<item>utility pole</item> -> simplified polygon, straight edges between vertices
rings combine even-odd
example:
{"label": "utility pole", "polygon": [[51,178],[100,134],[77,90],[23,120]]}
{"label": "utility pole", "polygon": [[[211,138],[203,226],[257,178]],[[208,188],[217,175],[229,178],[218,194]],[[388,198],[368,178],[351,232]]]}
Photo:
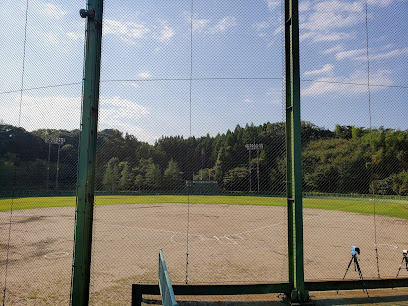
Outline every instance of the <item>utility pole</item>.
{"label": "utility pole", "polygon": [[309,297],[304,285],[304,265],[303,242],[302,182],[301,155],[301,130],[300,107],[300,78],[299,55],[299,31],[298,0],[285,0],[285,62],[286,76],[285,80],[286,84],[286,130],[287,186],[288,231],[289,282],[291,291],[287,293],[290,298],[292,303],[299,303],[306,302]]}
{"label": "utility pole", "polygon": [[79,150],[78,180],[77,184],[76,215],[73,262],[71,284],[70,301],[71,305],[88,305],[91,261],[92,234],[93,216],[96,148],[97,138],[97,127],[99,103],[99,92],[100,74],[102,26],[103,0],[87,0],[87,9],[81,9],[80,14],[82,18],[86,18],[85,59],[83,77],[83,93],[81,127]]}

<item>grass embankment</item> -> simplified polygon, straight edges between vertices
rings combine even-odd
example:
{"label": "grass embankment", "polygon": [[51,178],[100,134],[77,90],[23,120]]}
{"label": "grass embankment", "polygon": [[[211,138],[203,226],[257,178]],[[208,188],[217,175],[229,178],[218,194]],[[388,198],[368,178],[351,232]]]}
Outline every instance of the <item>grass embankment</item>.
{"label": "grass embankment", "polygon": [[[95,201],[95,205],[132,204],[169,203],[188,203],[195,204],[199,203],[206,204],[223,204],[246,205],[277,206],[286,206],[286,198],[272,197],[240,196],[190,196],[189,198],[185,195],[168,195],[114,196],[109,196],[96,196]],[[373,214],[374,206],[372,201],[364,199],[332,199],[306,198],[303,200],[304,208],[309,208],[333,210],[366,214]],[[13,210],[52,207],[57,207],[74,206],[76,201],[74,197],[26,197],[28,198],[5,199],[0,199],[0,211],[8,211],[13,205]],[[408,219],[408,203],[398,203],[382,201],[375,204],[376,214],[393,217]]]}

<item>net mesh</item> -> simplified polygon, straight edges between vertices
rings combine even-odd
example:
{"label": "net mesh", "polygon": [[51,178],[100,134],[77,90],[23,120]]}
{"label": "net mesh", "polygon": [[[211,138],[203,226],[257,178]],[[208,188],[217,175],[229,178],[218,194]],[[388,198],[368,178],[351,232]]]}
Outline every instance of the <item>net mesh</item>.
{"label": "net mesh", "polygon": [[[286,182],[283,2],[270,0],[242,1],[183,1],[104,1],[103,37],[97,150],[90,304],[129,303],[131,283],[157,283],[157,253],[163,248],[172,284],[288,282]],[[395,277],[406,245],[403,236],[408,226],[406,213],[408,185],[407,85],[406,81],[407,36],[399,34],[406,25],[406,2],[402,1],[302,1],[299,7],[304,226],[305,280],[342,279],[350,259],[352,245],[360,247],[359,263],[364,277]],[[0,278],[4,304],[67,304],[69,299],[75,219],[75,197],[77,178],[85,20],[78,17],[78,11],[85,3],[66,1],[6,1],[0,4],[0,37],[7,42],[0,50],[0,64],[3,68],[0,83]],[[359,278],[358,274],[350,269],[346,278]]]}

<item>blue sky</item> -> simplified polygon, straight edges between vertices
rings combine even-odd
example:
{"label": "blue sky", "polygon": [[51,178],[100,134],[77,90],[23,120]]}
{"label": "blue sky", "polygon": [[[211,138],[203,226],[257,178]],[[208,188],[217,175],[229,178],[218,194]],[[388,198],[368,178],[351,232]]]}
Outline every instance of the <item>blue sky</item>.
{"label": "blue sky", "polygon": [[[99,129],[114,128],[133,134],[139,139],[152,143],[162,135],[190,135],[190,50],[191,0],[155,1],[108,1],[104,2],[104,16],[100,114]],[[281,2],[272,0],[194,0],[192,53],[193,73],[191,109],[191,134],[196,136],[221,134],[240,125],[282,121],[282,37]],[[366,47],[365,1],[300,1],[300,38],[302,119],[330,129],[336,124],[369,126]],[[52,0],[29,0],[24,82],[25,89],[67,84],[63,86],[23,91],[20,125],[28,130],[42,128],[79,129],[85,20],[80,18],[78,11],[86,5],[84,1]],[[408,96],[407,80],[408,36],[407,0],[368,0],[368,20],[372,123],[374,127],[382,126],[407,130]],[[0,49],[0,120],[15,125],[19,123],[20,95],[26,1],[4,0],[0,4],[0,38],[3,43]]]}

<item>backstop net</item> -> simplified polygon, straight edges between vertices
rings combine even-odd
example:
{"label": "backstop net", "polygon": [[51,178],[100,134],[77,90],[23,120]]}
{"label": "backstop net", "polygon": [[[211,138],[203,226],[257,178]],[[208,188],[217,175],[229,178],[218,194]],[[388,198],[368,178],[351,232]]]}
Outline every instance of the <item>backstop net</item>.
{"label": "backstop net", "polygon": [[[282,1],[267,0],[245,1],[228,0],[216,1],[181,0],[176,1],[104,1],[101,78],[100,89],[90,303],[97,305],[109,303],[130,304],[132,283],[157,283],[157,256],[159,249],[163,250],[172,284],[249,283],[288,282],[286,189],[284,19]],[[359,263],[364,277],[395,277],[406,246],[403,236],[407,228],[408,159],[406,62],[408,37],[399,34],[404,27],[405,1],[302,1],[299,7],[303,185],[304,255],[306,280],[343,278],[351,258],[351,246],[360,247]],[[2,77],[0,81],[0,277],[3,303],[37,305],[69,303],[75,220],[75,197],[77,182],[85,21],[77,12],[87,4],[67,1],[3,1],[0,5],[0,35],[6,43],[0,50]],[[345,278],[359,278],[351,268]]]}

